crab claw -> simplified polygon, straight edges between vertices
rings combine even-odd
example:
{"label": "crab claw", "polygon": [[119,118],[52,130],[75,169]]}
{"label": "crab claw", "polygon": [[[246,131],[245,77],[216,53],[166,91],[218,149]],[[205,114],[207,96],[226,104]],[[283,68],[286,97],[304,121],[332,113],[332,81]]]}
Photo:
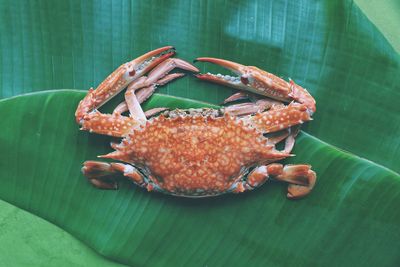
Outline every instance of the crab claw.
{"label": "crab claw", "polygon": [[236,76],[209,73],[203,74],[196,74],[195,76],[200,79],[232,87],[237,89],[251,91],[241,80],[241,77],[246,67],[246,66],[233,62],[226,60],[214,58],[205,57],[201,57],[194,60],[194,62],[200,61],[203,62],[208,62],[224,67],[228,69],[238,75]]}
{"label": "crab claw", "polygon": [[315,100],[307,91],[307,90],[296,84],[292,81],[288,82],[270,73],[253,66],[247,66],[227,60],[206,57],[196,58],[196,61],[209,62],[223,67],[235,73],[237,76],[207,73],[205,74],[197,74],[196,77],[200,79],[232,87],[240,90],[244,90],[285,102],[295,101],[306,105],[311,113],[315,112]]}
{"label": "crab claw", "polygon": [[125,88],[128,84],[142,76],[161,63],[175,54],[175,48],[171,46],[164,46],[166,47],[159,48],[149,52],[129,62],[123,64],[107,77],[95,90],[91,89],[84,99],[80,102],[75,114],[77,122],[80,123],[85,116],[91,111],[101,106]]}
{"label": "crab claw", "polygon": [[133,80],[134,80],[142,76],[146,73],[165,60],[175,54],[175,48],[172,46],[164,46],[166,47],[159,48],[149,52],[129,62],[125,63],[126,67],[126,74]]}

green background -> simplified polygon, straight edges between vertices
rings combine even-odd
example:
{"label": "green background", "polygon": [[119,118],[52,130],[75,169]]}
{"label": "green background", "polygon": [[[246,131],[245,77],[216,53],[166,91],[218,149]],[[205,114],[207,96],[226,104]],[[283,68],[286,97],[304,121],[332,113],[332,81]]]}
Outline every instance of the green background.
{"label": "green background", "polygon": [[360,7],[363,12],[387,39],[392,46],[399,52],[400,52],[400,12],[400,1],[396,0],[355,0],[354,2]]}
{"label": "green background", "polygon": [[[0,141],[2,151],[11,151],[1,159],[0,177],[4,182],[0,192],[1,203],[0,234],[0,264],[8,266],[64,266],[115,265],[92,250],[113,260],[131,265],[180,265],[197,262],[200,266],[239,263],[286,265],[357,265],[379,263],[382,267],[399,265],[399,218],[395,211],[398,206],[399,172],[399,61],[399,3],[395,1],[360,1],[299,1],[295,3],[288,1],[231,1],[151,1],[147,2],[69,1],[60,2],[34,1],[1,1],[0,6],[0,61],[0,97],[5,98],[25,93],[50,89],[73,88],[84,89],[97,84],[113,69],[123,62],[154,48],[168,44],[176,45],[180,57],[190,60],[197,56],[216,56],[259,66],[286,78],[291,77],[309,89],[317,99],[318,109],[313,122],[304,129],[308,134],[301,135],[297,144],[295,162],[311,162],[316,168],[321,181],[318,189],[308,200],[295,204],[284,199],[282,187],[272,186],[250,196],[224,198],[210,218],[217,227],[200,230],[201,225],[192,220],[203,214],[202,204],[189,202],[180,208],[176,200],[134,192],[135,200],[130,197],[132,188],[127,185],[118,193],[93,192],[79,174],[79,163],[106,150],[108,140],[86,135],[76,136],[71,111],[84,94],[71,91],[10,99],[0,102],[1,114],[7,114],[1,124],[3,131]],[[154,207],[147,216],[141,214],[143,220],[160,216],[165,219],[166,230],[183,229],[184,234],[164,238],[171,250],[187,246],[182,260],[170,258],[160,259],[152,246],[152,238],[140,243],[144,251],[129,255],[129,247],[140,234],[127,235],[124,246],[112,246],[118,241],[100,231],[115,227],[115,222],[105,220],[94,230],[84,230],[75,222],[73,211],[63,211],[61,202],[72,196],[61,194],[61,190],[69,191],[66,183],[60,189],[54,181],[41,191],[32,176],[40,183],[50,181],[51,175],[59,175],[61,183],[70,178],[83,180],[74,190],[90,194],[102,203],[108,199],[121,201],[107,208],[123,206],[121,227],[129,224],[131,212],[142,207]],[[164,93],[218,103],[232,91],[186,78],[159,90]],[[28,203],[25,188],[34,188],[45,196],[54,189],[54,195],[46,200]],[[65,150],[68,144],[77,143],[84,153],[78,157],[76,151]],[[240,238],[234,239],[225,231],[222,236],[225,240],[216,238],[221,230],[236,232]],[[164,105],[169,99],[160,97],[153,100],[153,106]],[[253,230],[248,224],[263,222],[268,230],[260,232],[258,223]],[[187,106],[188,101],[174,100],[168,106]],[[83,212],[76,221],[96,224],[84,219],[89,216]],[[155,234],[164,233],[161,224],[155,224]],[[31,140],[44,144],[50,139],[54,142],[39,148]],[[225,243],[242,244],[240,252]],[[53,152],[58,145],[63,146],[64,155]],[[62,174],[64,161],[68,165],[69,174]],[[240,215],[236,209],[254,207]],[[208,65],[201,65],[202,70],[217,70]],[[57,144],[54,136],[67,136]],[[204,233],[210,235],[210,241],[201,238]],[[270,236],[269,240],[257,240],[257,234],[264,238]],[[195,248],[212,245],[195,253]],[[35,166],[42,166],[35,169],[35,175],[28,173]],[[272,213],[258,216],[260,210]],[[110,244],[101,238],[105,236],[111,239]],[[233,228],[242,224],[247,226],[243,229]],[[374,24],[366,20],[363,11]],[[168,220],[168,211],[174,216]],[[141,228],[151,232],[147,225]],[[193,239],[194,245],[185,243]],[[217,249],[221,243],[227,247]],[[55,160],[54,167],[49,157]]]}

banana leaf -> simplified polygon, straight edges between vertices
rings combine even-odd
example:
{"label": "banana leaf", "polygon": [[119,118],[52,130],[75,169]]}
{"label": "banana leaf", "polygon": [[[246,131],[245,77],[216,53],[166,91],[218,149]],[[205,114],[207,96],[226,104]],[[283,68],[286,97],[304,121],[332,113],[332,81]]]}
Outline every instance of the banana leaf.
{"label": "banana leaf", "polygon": [[45,220],[8,203],[0,199],[0,226],[1,224],[0,233],[0,266],[104,266],[108,267],[113,266],[124,266],[117,263],[113,263],[103,257],[99,257],[97,253],[78,240],[70,234]]}
{"label": "banana leaf", "polygon": [[[244,266],[396,266],[400,264],[400,214],[396,211],[400,201],[399,159],[400,154],[399,55],[352,1],[145,1],[70,1],[61,2],[47,1],[1,1],[0,6],[0,96],[7,99],[0,101],[0,125],[1,199],[29,212],[22,217],[41,229],[46,222],[28,217],[36,215],[51,223],[45,226],[49,243],[65,247],[64,259],[68,258],[72,264],[90,266],[124,264],[132,266]],[[90,187],[80,172],[81,163],[109,151],[109,138],[79,131],[73,116],[77,103],[85,95],[84,91],[59,89],[66,88],[86,89],[99,83],[117,66],[147,51],[170,43],[177,47],[179,57],[189,60],[199,56],[210,56],[229,59],[248,65],[255,65],[305,86],[317,99],[317,113],[298,138],[294,152],[297,156],[284,163],[310,163],[318,174],[318,184],[310,197],[300,201],[285,200],[285,185],[270,183],[249,194],[231,195],[205,200],[189,200],[147,193],[127,182],[123,183],[119,191],[103,191]],[[156,95],[146,104],[146,108],[163,106],[183,108],[205,106],[202,101],[217,104],[234,91],[220,86],[202,83],[190,76],[159,89],[161,93],[185,98]],[[22,265],[25,259],[44,258],[53,259],[57,251],[38,243],[32,243],[31,249],[17,244],[27,243],[28,237],[19,243],[0,235],[0,251],[4,265]],[[200,64],[201,71],[222,72],[218,67]],[[58,239],[71,239],[74,245],[60,243]],[[7,205],[0,205],[3,215],[10,209]],[[1,222],[9,222],[9,216],[3,216]],[[26,94],[47,89],[57,90]],[[112,109],[113,101],[105,109]]]}
{"label": "banana leaf", "polygon": [[[0,137],[3,153],[0,160],[6,167],[0,169],[0,174],[3,179],[0,194],[3,199],[36,214],[61,227],[103,255],[116,261],[134,266],[238,265],[262,266],[271,264],[283,266],[300,265],[367,265],[393,266],[399,262],[400,232],[400,214],[395,212],[400,200],[400,176],[395,172],[336,148],[306,133],[300,134],[294,153],[298,156],[287,162],[306,162],[311,164],[319,176],[318,185],[309,197],[301,201],[289,201],[285,199],[285,185],[268,184],[250,194],[232,195],[208,199],[184,199],[158,194],[151,194],[128,183],[123,183],[119,191],[105,191],[92,188],[80,173],[81,162],[109,151],[109,138],[78,131],[74,119],[74,109],[85,92],[66,90],[30,94],[1,101],[0,113],[10,113],[0,123],[2,130]],[[205,106],[204,104],[172,97],[156,95],[147,103],[146,109],[162,105],[184,108]]]}

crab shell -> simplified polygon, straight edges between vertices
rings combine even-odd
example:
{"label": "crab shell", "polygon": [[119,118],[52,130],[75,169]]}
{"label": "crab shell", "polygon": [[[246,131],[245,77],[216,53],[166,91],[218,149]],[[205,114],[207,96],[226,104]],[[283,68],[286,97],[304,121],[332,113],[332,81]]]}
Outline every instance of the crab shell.
{"label": "crab shell", "polygon": [[246,182],[245,177],[251,167],[280,160],[291,155],[286,152],[280,152],[272,145],[267,145],[267,140],[261,132],[247,124],[242,120],[227,114],[220,116],[219,111],[210,109],[185,111],[181,110],[170,111],[149,120],[144,126],[129,133],[116,148],[116,151],[100,157],[113,159],[129,163],[137,167],[145,178],[145,184],[153,190],[174,195],[190,197],[200,197],[213,196],[238,190],[243,185],[248,189],[259,184],[251,184]]}

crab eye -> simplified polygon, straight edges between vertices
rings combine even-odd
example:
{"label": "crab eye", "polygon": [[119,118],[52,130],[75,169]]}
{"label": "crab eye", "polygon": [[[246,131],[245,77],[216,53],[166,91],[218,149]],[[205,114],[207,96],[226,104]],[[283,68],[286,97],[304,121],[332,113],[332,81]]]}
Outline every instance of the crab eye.
{"label": "crab eye", "polygon": [[247,85],[249,83],[249,79],[247,77],[241,76],[241,78],[240,79],[243,84]]}

